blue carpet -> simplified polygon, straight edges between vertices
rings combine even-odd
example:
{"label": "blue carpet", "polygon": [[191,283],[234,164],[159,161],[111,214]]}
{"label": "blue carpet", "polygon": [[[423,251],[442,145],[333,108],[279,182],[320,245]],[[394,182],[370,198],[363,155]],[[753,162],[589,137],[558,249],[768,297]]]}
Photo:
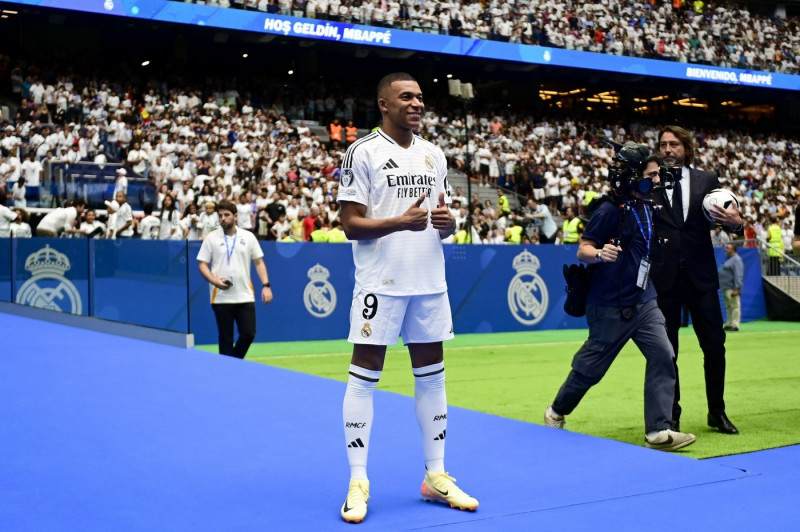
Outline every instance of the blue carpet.
{"label": "blue carpet", "polygon": [[[338,515],[349,477],[341,425],[342,383],[194,350],[188,350],[2,314],[7,335],[0,357],[0,521],[4,530],[168,530],[173,531],[326,530],[347,528]],[[781,530],[798,520],[793,481],[800,472],[800,447],[701,461],[621,443],[455,408],[449,410],[447,466],[461,486],[481,500],[477,513],[463,512],[422,502],[418,493],[424,470],[412,398],[378,391],[370,460],[371,497],[368,518],[358,529],[402,530],[448,526],[455,530],[566,530],[597,529],[636,530],[655,522],[671,527]]]}

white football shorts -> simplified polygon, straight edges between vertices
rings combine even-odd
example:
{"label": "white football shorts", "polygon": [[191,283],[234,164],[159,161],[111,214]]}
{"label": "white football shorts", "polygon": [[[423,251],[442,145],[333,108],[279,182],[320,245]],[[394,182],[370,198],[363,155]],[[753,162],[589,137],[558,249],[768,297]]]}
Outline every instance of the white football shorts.
{"label": "white football shorts", "polygon": [[411,343],[434,343],[454,338],[451,309],[447,292],[432,294],[408,296],[392,296],[375,294],[362,289],[357,292],[352,301],[348,342],[359,344],[380,345],[393,345],[397,342],[398,336],[402,336],[404,345]]}

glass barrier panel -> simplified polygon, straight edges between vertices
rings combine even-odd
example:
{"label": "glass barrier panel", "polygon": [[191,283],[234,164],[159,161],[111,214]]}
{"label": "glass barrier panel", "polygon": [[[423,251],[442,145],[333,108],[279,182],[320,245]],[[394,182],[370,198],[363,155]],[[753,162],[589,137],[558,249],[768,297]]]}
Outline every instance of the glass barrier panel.
{"label": "glass barrier panel", "polygon": [[188,323],[186,241],[160,241],[132,239],[94,240],[94,280],[92,305],[93,315],[99,318],[178,332],[188,333]]}

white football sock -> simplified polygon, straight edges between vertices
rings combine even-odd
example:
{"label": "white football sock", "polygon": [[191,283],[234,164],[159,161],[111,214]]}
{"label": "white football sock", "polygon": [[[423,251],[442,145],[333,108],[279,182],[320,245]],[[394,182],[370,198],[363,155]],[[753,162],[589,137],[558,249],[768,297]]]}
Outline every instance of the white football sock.
{"label": "white football sock", "polygon": [[426,469],[431,472],[444,472],[444,460],[445,440],[447,424],[447,402],[446,398],[444,362],[435,364],[419,368],[413,368],[413,373],[415,377],[415,406],[417,418],[422,433],[423,447]]}
{"label": "white football sock", "polygon": [[347,448],[347,453],[352,479],[367,479],[367,464],[369,441],[373,418],[373,394],[380,378],[381,372],[350,365],[350,374],[343,403],[343,422]]}

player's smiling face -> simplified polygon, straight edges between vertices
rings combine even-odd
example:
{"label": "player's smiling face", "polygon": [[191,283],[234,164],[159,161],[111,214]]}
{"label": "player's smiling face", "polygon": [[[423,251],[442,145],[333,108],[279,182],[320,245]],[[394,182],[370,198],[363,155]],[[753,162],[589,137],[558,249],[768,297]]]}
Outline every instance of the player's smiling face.
{"label": "player's smiling face", "polygon": [[402,129],[415,130],[419,128],[422,115],[424,111],[423,95],[417,82],[411,81],[394,81],[391,86],[379,103],[382,110],[386,112],[386,117],[394,126]]}

